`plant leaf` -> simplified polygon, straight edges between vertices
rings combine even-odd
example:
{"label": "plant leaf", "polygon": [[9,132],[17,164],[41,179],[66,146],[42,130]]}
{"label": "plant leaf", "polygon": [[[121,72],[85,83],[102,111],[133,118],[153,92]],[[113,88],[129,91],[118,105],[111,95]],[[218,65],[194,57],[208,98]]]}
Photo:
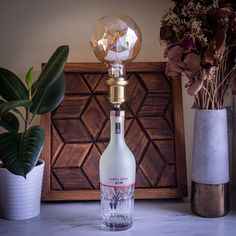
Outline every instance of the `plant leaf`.
{"label": "plant leaf", "polygon": [[2,126],[2,127],[10,132],[18,132],[19,128],[19,122],[16,116],[9,112],[4,115],[4,116],[0,118],[0,126]]}
{"label": "plant leaf", "polygon": [[54,109],[59,105],[64,97],[65,90],[66,86],[66,82],[65,77],[63,71],[62,73],[58,79],[50,86],[45,88],[39,88],[35,94],[32,98],[33,105],[30,107],[30,111],[34,114],[43,114],[53,110]]}
{"label": "plant leaf", "polygon": [[36,164],[39,158],[44,142],[45,136],[45,132],[42,126],[34,126],[23,133],[6,133],[0,134],[0,158],[3,162],[4,166],[12,173],[16,175],[20,175],[26,178],[26,176],[33,168]]}
{"label": "plant leaf", "polygon": [[31,89],[32,84],[33,74],[33,67],[31,67],[28,71],[25,78],[25,81],[29,89],[30,87]]}
{"label": "plant leaf", "polygon": [[53,110],[59,105],[64,97],[66,85],[66,82],[65,77],[63,72],[60,77],[50,86],[45,89],[42,88],[38,89],[34,96],[32,98],[33,105],[30,107],[30,111],[34,114],[43,114]]}
{"label": "plant leaf", "polygon": [[9,101],[27,99],[28,97],[28,92],[26,87],[22,81],[12,72],[4,68],[0,68],[0,94],[5,100]]}
{"label": "plant leaf", "polygon": [[[7,113],[1,118],[0,119],[0,127],[2,127],[10,132],[18,132],[19,128],[19,122],[16,116],[13,114],[9,112]],[[4,103],[6,102],[0,99],[0,104]]]}
{"label": "plant leaf", "polygon": [[18,100],[20,101],[16,100],[18,101],[13,101],[7,102],[0,104],[0,118],[2,117],[8,112],[12,109],[16,107],[24,106],[25,107],[30,107],[32,104],[33,103],[29,100]]}
{"label": "plant leaf", "polygon": [[36,90],[40,88],[45,89],[53,84],[59,77],[63,71],[68,55],[69,51],[69,47],[67,46],[61,46],[56,49],[56,50],[45,65],[40,75],[39,76],[38,80],[36,80],[32,87],[36,89]]}

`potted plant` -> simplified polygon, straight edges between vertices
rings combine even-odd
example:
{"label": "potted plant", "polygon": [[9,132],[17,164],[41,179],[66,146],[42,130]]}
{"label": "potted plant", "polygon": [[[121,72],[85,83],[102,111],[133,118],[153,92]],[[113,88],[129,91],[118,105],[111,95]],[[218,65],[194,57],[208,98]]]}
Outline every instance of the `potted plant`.
{"label": "potted plant", "polygon": [[[25,83],[12,72],[4,68],[0,68],[0,95],[2,99],[0,101],[0,126],[5,130],[0,135],[0,159],[2,162],[0,169],[0,200],[3,217],[14,220],[19,220],[28,219],[37,216],[40,212],[40,203],[44,165],[44,161],[39,160],[40,154],[43,147],[45,136],[44,128],[39,125],[32,126],[31,123],[36,115],[40,115],[51,111],[59,105],[63,98],[66,84],[63,70],[68,56],[69,50],[68,46],[59,46],[45,65],[36,81],[32,81],[33,73],[33,68],[30,68],[25,77]],[[20,118],[23,122],[23,131],[20,127]],[[19,107],[25,107],[20,110]]]}
{"label": "potted plant", "polygon": [[224,107],[224,99],[229,87],[234,93],[236,89],[236,68],[235,64],[236,42],[236,3],[232,0],[212,0],[208,1],[202,0],[174,0],[174,7],[169,9],[167,13],[162,17],[160,33],[160,39],[166,43],[165,56],[168,60],[166,67],[166,75],[174,79],[181,77],[186,81],[186,87],[189,95],[194,96],[195,122],[193,151],[192,172],[192,208],[193,212],[199,215],[207,217],[215,217],[222,216],[228,213],[229,209],[229,172],[228,149],[227,120],[226,110]]}

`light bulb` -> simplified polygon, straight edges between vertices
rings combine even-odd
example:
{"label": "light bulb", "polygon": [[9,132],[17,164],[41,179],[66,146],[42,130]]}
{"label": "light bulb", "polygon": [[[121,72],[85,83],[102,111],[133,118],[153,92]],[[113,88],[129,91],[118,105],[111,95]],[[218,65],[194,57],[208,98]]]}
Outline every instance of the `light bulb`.
{"label": "light bulb", "polygon": [[111,15],[102,17],[95,25],[92,31],[91,38],[91,43],[95,56],[103,63],[108,67],[108,71],[110,78],[107,82],[109,89],[108,94],[110,101],[114,106],[119,107],[121,103],[125,101],[125,86],[128,84],[124,77],[125,75],[125,70],[124,66],[128,63],[135,59],[141,48],[142,37],[140,29],[138,26],[130,17],[122,15]]}
{"label": "light bulb", "polygon": [[103,16],[95,25],[92,31],[91,40],[91,44],[93,48],[95,54],[98,59],[102,62],[108,66],[116,64],[120,64],[124,65],[131,61],[135,59],[139,51],[140,51],[142,38],[140,30],[136,23],[128,16],[120,15]]}

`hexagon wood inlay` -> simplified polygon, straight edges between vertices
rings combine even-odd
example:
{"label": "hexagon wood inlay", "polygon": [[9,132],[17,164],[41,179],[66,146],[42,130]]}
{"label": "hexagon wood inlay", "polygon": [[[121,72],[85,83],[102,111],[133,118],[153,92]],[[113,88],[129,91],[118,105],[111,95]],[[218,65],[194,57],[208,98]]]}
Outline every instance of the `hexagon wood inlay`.
{"label": "hexagon wood inlay", "polygon": [[[47,167],[45,186],[49,186],[49,195],[42,199],[61,200],[98,199],[99,179],[99,160],[102,153],[108,145],[110,133],[109,114],[112,107],[107,98],[107,87],[104,83],[108,76],[105,70],[99,65],[97,70],[87,63],[83,68],[83,64],[69,64],[65,71],[67,82],[65,98],[57,109],[44,121],[50,128],[50,137],[47,133],[48,149],[51,153],[44,155]],[[186,188],[178,186],[186,181],[186,177],[177,177],[186,172],[183,149],[179,150],[184,144],[184,138],[175,132],[178,123],[176,114],[182,114],[179,99],[171,81],[165,77],[163,64],[154,64],[136,63],[142,67],[128,67],[126,78],[130,81],[127,87],[127,102],[121,105],[126,114],[125,135],[126,142],[135,156],[137,165],[136,184],[136,192],[140,198],[139,190],[147,189],[151,195],[142,193],[145,198],[158,197],[157,192],[161,189],[161,193],[171,191],[176,187],[176,193],[171,193],[171,197],[179,195],[186,195]],[[180,172],[178,162],[180,158],[184,170]],[[176,110],[176,100],[181,110]],[[179,86],[181,94],[181,86]]]}
{"label": "hexagon wood inlay", "polygon": [[93,96],[90,102],[86,108],[81,118],[89,131],[91,135],[95,140],[96,138],[100,132],[106,120],[106,118],[103,112],[99,106],[98,105],[95,99],[94,100]]}

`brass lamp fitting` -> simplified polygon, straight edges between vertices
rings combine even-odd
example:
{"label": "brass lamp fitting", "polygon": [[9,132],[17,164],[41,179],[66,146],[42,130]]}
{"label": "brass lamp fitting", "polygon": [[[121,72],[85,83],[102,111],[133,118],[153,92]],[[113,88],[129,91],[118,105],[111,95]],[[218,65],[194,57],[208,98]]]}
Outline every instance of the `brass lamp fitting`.
{"label": "brass lamp fitting", "polygon": [[108,98],[111,104],[112,103],[115,107],[119,108],[122,103],[126,101],[126,85],[129,83],[125,79],[121,77],[119,78],[114,78],[110,77],[106,82],[106,83],[108,86]]}

